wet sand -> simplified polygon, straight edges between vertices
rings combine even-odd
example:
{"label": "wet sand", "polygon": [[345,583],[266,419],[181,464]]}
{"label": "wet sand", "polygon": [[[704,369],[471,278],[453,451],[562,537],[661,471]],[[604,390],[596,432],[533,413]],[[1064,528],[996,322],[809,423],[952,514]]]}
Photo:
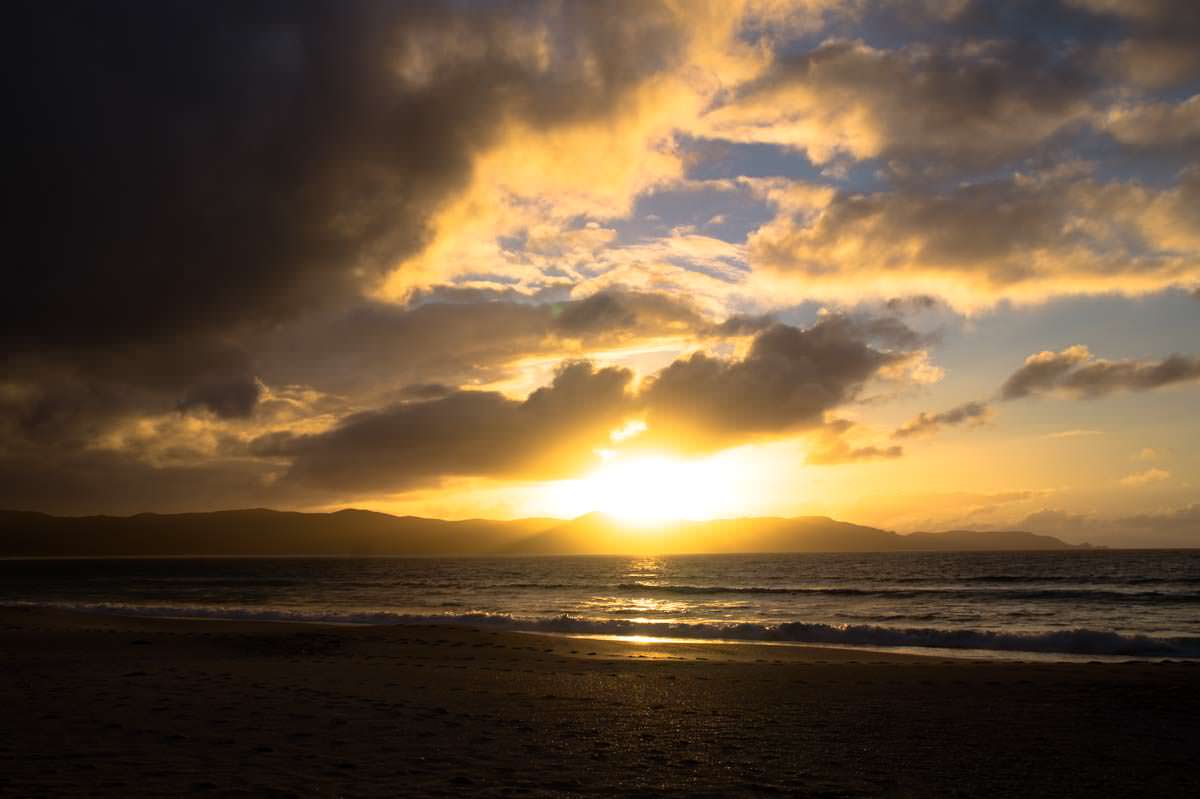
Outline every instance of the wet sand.
{"label": "wet sand", "polygon": [[437,627],[366,627],[122,618],[27,610],[0,610],[0,797],[113,796],[802,796],[811,797],[1200,796],[1200,663],[1005,663],[906,656],[823,648],[701,644],[638,644]]}

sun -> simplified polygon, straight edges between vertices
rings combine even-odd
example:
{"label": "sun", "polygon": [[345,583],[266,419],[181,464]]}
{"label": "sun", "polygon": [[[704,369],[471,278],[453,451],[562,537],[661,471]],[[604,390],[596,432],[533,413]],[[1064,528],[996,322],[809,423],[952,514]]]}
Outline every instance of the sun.
{"label": "sun", "polygon": [[597,511],[611,515],[629,523],[647,525],[682,519],[706,519],[739,513],[739,481],[736,468],[728,460],[717,457],[697,460],[689,460],[657,455],[615,455],[582,479],[559,481],[554,484],[550,503],[560,514],[573,515]]}

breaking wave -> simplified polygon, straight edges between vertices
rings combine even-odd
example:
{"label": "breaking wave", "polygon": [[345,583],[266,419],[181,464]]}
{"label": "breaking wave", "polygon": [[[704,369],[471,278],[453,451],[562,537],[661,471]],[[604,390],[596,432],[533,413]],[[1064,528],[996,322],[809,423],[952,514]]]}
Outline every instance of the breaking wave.
{"label": "breaking wave", "polygon": [[1077,629],[1040,632],[1004,632],[982,629],[958,629],[794,622],[767,624],[743,622],[717,623],[648,622],[618,619],[595,619],[566,615],[530,619],[499,613],[409,614],[390,612],[345,612],[231,607],[81,603],[24,603],[10,603],[14,607],[44,607],[97,613],[149,617],[194,618],[372,625],[395,624],[450,624],[516,631],[587,635],[646,636],[683,639],[968,650],[1073,655],[1188,658],[1200,658],[1200,637],[1162,637],[1120,634],[1112,631]]}

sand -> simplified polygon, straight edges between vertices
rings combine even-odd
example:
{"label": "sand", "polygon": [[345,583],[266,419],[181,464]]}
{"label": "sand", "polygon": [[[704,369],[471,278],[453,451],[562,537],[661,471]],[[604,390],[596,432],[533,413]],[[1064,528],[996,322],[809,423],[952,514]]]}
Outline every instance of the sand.
{"label": "sand", "polygon": [[364,627],[104,617],[40,610],[2,610],[0,625],[0,796],[692,796],[924,797],[945,796],[1200,796],[1200,665],[1188,663],[1007,663],[904,656],[825,648],[703,644],[638,644],[437,627]]}

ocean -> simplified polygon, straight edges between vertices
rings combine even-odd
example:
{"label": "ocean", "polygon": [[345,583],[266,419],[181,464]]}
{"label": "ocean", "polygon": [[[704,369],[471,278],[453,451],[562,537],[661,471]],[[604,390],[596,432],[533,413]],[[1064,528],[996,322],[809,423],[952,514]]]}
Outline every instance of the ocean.
{"label": "ocean", "polygon": [[642,557],[593,556],[506,558],[272,558],[1,560],[0,604],[42,606],[127,615],[392,624],[435,622],[550,633],[821,644],[1025,659],[1200,657],[1200,551],[1095,550],[1048,552],[721,555]]}

